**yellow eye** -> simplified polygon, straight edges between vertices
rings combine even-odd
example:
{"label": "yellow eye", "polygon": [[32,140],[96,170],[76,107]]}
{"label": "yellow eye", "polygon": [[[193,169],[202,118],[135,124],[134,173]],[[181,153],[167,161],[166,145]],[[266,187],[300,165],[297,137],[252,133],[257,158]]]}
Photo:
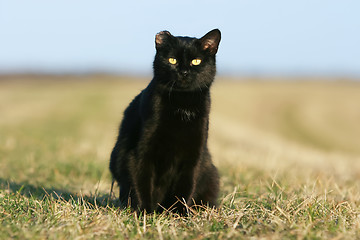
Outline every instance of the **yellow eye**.
{"label": "yellow eye", "polygon": [[193,64],[191,65],[199,65],[201,63],[201,59],[193,59],[191,63]]}
{"label": "yellow eye", "polygon": [[177,63],[177,60],[174,58],[169,58],[168,60],[170,64],[174,64],[173,65]]}

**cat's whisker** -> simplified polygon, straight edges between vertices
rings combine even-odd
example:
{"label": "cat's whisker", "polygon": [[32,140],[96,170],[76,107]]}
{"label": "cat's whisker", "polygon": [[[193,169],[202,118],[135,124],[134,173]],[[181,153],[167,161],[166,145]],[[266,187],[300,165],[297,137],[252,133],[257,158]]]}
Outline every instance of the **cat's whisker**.
{"label": "cat's whisker", "polygon": [[210,84],[209,84],[205,82],[203,82],[204,87],[208,89],[210,88]]}
{"label": "cat's whisker", "polygon": [[168,94],[169,98],[169,102],[171,99],[171,93],[176,82],[176,80],[172,81],[172,84],[169,90],[169,96]]}
{"label": "cat's whisker", "polygon": [[202,91],[202,90],[201,86],[197,80],[196,83],[200,91],[201,93]]}

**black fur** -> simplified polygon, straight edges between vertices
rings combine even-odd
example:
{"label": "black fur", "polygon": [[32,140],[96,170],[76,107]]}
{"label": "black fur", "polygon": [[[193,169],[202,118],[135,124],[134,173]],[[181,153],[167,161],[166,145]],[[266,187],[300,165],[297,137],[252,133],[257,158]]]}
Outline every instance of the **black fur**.
{"label": "black fur", "polygon": [[[175,37],[166,31],[158,33],[155,40],[157,50],[153,66],[154,70],[154,77],[148,86],[133,100],[125,111],[123,120],[121,124],[117,141],[111,155],[110,168],[113,177],[120,186],[120,199],[122,206],[128,206],[149,212],[172,208],[182,212],[184,205],[178,199],[190,206],[197,204],[216,206],[219,184],[219,179],[217,171],[211,160],[207,145],[210,103],[210,87],[214,79],[216,70],[215,57],[221,36],[220,31],[215,28],[200,39],[185,37]],[[201,59],[201,63],[197,65],[192,64],[192,59]],[[176,64],[170,64],[169,57],[177,60]]]}

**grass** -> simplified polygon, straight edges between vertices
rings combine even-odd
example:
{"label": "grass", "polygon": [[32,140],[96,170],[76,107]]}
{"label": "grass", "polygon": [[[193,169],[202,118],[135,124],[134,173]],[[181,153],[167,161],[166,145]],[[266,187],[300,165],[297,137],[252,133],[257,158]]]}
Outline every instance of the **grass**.
{"label": "grass", "polygon": [[0,80],[0,239],[89,239],[93,238],[126,239],[240,239],[254,238],[275,239],[351,239],[360,238],[360,123],[360,82],[343,81],[237,81],[218,79],[212,89],[212,105],[209,146],[215,163],[221,174],[220,208],[216,210],[209,209],[193,212],[187,217],[181,217],[175,214],[137,214],[128,210],[118,210],[116,199],[109,199],[111,179],[108,169],[109,154],[114,143],[122,112],[129,102],[148,82],[137,79],[96,76],[86,77],[42,77],[38,79],[23,77]]}

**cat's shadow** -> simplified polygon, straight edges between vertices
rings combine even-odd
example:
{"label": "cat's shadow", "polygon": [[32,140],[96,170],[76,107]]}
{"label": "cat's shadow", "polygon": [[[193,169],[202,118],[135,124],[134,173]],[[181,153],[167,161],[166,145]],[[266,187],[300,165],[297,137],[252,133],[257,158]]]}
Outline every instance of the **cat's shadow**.
{"label": "cat's shadow", "polygon": [[42,186],[38,185],[31,184],[26,182],[17,182],[4,179],[0,177],[0,189],[4,190],[8,190],[11,194],[18,194],[25,197],[30,198],[35,198],[39,200],[42,200],[47,197],[56,200],[83,202],[87,203],[89,206],[108,207],[119,207],[120,205],[118,200],[113,197],[110,197],[110,193],[104,194],[84,194],[76,192],[72,192],[62,188],[54,188],[50,187],[46,188]]}

